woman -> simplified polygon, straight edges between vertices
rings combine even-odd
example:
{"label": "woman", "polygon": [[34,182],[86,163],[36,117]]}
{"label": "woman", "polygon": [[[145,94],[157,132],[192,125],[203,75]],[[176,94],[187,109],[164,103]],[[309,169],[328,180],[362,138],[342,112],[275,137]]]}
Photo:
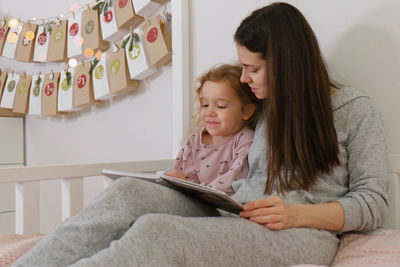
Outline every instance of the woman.
{"label": "woman", "polygon": [[369,99],[353,89],[345,87],[337,89],[330,82],[314,34],[301,13],[290,4],[276,3],[255,11],[241,23],[235,34],[239,60],[243,65],[242,82],[248,83],[256,96],[264,101],[264,118],[260,119],[255,132],[254,141],[249,152],[249,176],[233,185],[236,192],[234,197],[245,203],[245,209],[239,217],[225,215],[221,217],[218,211],[173,190],[134,179],[120,179],[96,199],[94,203],[53,232],[17,262],[16,266],[117,266],[285,266],[303,263],[329,265],[335,254],[339,242],[337,233],[355,230],[366,231],[374,229],[382,224],[387,206],[387,171],[385,165],[385,142],[381,117]]}

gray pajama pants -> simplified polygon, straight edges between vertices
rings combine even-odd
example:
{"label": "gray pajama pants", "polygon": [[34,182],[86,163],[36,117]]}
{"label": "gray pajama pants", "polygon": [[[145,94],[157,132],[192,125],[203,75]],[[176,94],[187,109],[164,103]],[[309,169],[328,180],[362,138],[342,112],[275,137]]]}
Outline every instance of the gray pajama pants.
{"label": "gray pajama pants", "polygon": [[13,266],[114,266],[253,266],[288,266],[303,263],[329,265],[335,255],[339,241],[335,235],[327,231],[305,228],[300,228],[277,231],[272,231],[260,225],[235,216],[220,216],[218,211],[170,188],[131,178],[122,178],[113,183],[110,187],[98,196],[94,202],[77,215],[73,217],[50,234],[16,262]]}

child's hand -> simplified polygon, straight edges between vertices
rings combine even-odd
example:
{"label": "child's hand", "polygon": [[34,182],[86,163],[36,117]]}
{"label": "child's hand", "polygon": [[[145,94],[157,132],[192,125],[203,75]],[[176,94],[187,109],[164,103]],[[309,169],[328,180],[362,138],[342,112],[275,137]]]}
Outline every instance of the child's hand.
{"label": "child's hand", "polygon": [[168,176],[169,176],[181,179],[186,180],[185,176],[184,175],[181,171],[177,170],[173,170],[165,174]]}

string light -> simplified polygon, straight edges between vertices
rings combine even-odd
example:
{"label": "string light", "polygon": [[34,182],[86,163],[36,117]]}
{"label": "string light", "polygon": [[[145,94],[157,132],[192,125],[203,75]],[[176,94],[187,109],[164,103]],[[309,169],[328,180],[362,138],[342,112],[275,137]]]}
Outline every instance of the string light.
{"label": "string light", "polygon": [[70,58],[72,59],[69,59],[68,63],[71,68],[75,68],[78,64],[78,61],[74,58]]}
{"label": "string light", "polygon": [[15,32],[11,33],[8,37],[8,39],[7,39],[9,43],[13,44],[17,42],[18,40],[18,34]]}
{"label": "string light", "polygon": [[72,4],[71,4],[70,8],[72,12],[75,12],[79,10],[79,5],[76,3]]}
{"label": "string light", "polygon": [[8,25],[10,28],[14,28],[18,26],[19,24],[19,23],[18,19],[14,18],[13,18],[8,21]]}

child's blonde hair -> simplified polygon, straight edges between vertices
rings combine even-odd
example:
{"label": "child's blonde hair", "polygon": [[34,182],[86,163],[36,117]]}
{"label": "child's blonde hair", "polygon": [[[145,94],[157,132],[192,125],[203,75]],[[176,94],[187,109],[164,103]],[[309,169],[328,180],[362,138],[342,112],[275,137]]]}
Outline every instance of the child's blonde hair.
{"label": "child's blonde hair", "polygon": [[200,117],[199,115],[201,106],[200,100],[200,96],[203,85],[208,81],[215,82],[223,82],[230,87],[235,91],[241,103],[243,110],[247,104],[254,104],[255,108],[254,112],[250,118],[245,121],[244,125],[254,130],[260,115],[260,113],[262,106],[262,101],[258,99],[251,91],[251,88],[246,84],[240,82],[240,79],[242,71],[242,66],[240,65],[223,64],[214,66],[200,76],[197,80],[198,85],[196,89],[197,100],[200,104],[197,114],[195,114],[195,129],[199,130],[201,128]]}

